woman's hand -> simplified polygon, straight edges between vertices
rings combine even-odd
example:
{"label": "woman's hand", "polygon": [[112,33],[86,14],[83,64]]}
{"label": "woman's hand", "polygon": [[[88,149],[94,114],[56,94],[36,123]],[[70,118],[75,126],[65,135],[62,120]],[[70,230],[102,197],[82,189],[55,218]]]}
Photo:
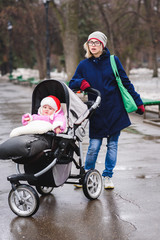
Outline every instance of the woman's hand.
{"label": "woman's hand", "polygon": [[90,85],[85,79],[83,80],[82,80],[81,84],[80,89],[83,91],[90,87]]}
{"label": "woman's hand", "polygon": [[138,108],[136,112],[137,113],[141,115],[145,112],[145,110],[144,105],[140,105],[139,107],[138,105]]}

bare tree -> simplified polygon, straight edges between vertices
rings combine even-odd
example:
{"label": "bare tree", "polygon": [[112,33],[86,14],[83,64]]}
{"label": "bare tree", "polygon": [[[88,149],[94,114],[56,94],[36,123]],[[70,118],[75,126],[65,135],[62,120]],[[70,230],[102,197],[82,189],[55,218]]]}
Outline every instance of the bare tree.
{"label": "bare tree", "polygon": [[55,4],[53,0],[54,8],[54,10],[56,14],[58,21],[60,25],[61,32],[61,36],[63,44],[65,60],[66,72],[67,72],[68,80],[70,80],[74,73],[78,63],[79,57],[78,52],[79,54],[78,47],[78,18],[79,12],[78,14],[79,6],[79,0],[63,0],[59,1],[59,4]]}
{"label": "bare tree", "polygon": [[15,58],[18,59],[18,66],[25,65],[30,65],[33,57],[37,63],[37,67],[39,70],[39,75],[40,79],[44,79],[46,70],[45,57],[45,46],[44,42],[45,36],[44,34],[45,30],[43,22],[43,15],[44,10],[41,8],[42,4],[40,6],[37,0],[34,5],[32,1],[27,1],[21,0],[23,1],[15,2],[11,5],[13,6],[8,6],[0,12],[0,24],[7,26],[8,19],[12,19],[13,29],[13,48],[12,48]]}
{"label": "bare tree", "polygon": [[153,77],[158,77],[158,73],[157,58],[157,48],[160,30],[159,32],[159,2],[160,2],[159,0],[155,1],[151,0],[144,0],[144,5],[146,13],[146,20],[150,35],[152,47],[152,54],[153,72]]}
{"label": "bare tree", "polygon": [[35,21],[37,20],[37,9],[32,3],[32,6],[31,7],[28,1],[24,1],[24,3],[23,3],[26,10],[27,10],[28,16],[30,19],[32,28],[32,34],[34,42],[36,56],[37,64],[39,71],[39,75],[40,79],[44,79],[46,75],[46,62],[45,45],[42,39],[44,38],[41,38],[40,40],[40,27],[42,27],[42,25],[40,26],[39,22]]}
{"label": "bare tree", "polygon": [[[50,45],[51,65],[57,67],[61,70],[60,63],[60,58],[65,64],[65,69],[68,76],[68,81],[72,77],[79,61],[80,57],[84,56],[82,45],[90,33],[97,30],[102,31],[108,36],[108,45],[111,52],[119,56],[128,74],[133,63],[137,66],[143,66],[143,55],[147,60],[152,58],[151,62],[154,70],[153,76],[158,76],[157,65],[157,57],[160,50],[159,42],[160,28],[159,30],[160,18],[160,13],[159,8],[160,4],[160,0],[117,0],[113,1],[107,0],[51,0],[49,7],[49,16]],[[8,48],[7,32],[6,28],[8,20],[12,20],[13,28],[13,55],[17,62],[17,66],[36,67],[39,69],[40,79],[44,79],[46,72],[46,36],[45,13],[43,2],[38,0],[22,0],[16,1],[6,1],[0,4],[0,25],[1,29],[0,38],[3,47],[0,53],[1,57],[1,62]]]}

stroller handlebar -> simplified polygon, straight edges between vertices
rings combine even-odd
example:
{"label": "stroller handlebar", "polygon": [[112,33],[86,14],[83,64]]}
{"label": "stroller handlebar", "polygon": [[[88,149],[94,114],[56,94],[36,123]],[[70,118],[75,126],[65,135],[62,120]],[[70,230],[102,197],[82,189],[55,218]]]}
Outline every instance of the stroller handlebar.
{"label": "stroller handlebar", "polygon": [[[88,93],[92,93],[96,95],[101,97],[101,92],[100,94],[99,90],[89,87],[85,89],[84,92]],[[71,90],[75,93],[81,89],[78,88],[76,88]]]}
{"label": "stroller handlebar", "polygon": [[91,88],[90,87],[86,89],[85,92],[90,93],[92,93],[96,95],[97,97],[94,103],[89,110],[91,112],[99,106],[101,102],[101,94],[97,89]]}
{"label": "stroller handlebar", "polygon": [[[101,101],[101,94],[99,90],[89,87],[85,89],[84,92],[88,93],[92,93],[97,96],[96,100],[95,101],[91,107],[88,109],[91,111],[95,109],[100,105]],[[79,90],[80,89],[76,88],[78,89],[72,89],[74,93],[75,92]]]}
{"label": "stroller handlebar", "polygon": [[[85,119],[90,117],[91,115],[95,110],[96,109],[98,108],[101,102],[101,93],[96,89],[90,87],[84,90],[86,91],[83,92],[90,93],[96,95],[96,99],[93,101],[85,102],[86,105],[87,103],[88,109],[79,119],[76,119],[78,120],[74,123],[76,124],[77,124],[77,125],[82,123]],[[75,92],[79,89],[75,89],[73,91]],[[89,106],[88,104],[89,102]]]}
{"label": "stroller handlebar", "polygon": [[98,96],[101,97],[101,93],[96,89],[90,87],[86,89],[85,88],[85,92],[89,93],[93,93],[93,94],[97,95],[98,98]]}

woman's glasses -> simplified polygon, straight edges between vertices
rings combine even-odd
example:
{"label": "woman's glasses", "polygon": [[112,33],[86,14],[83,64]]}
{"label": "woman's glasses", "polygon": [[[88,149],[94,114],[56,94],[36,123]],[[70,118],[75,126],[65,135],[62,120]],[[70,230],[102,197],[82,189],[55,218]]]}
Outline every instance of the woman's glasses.
{"label": "woman's glasses", "polygon": [[97,41],[92,42],[94,41],[88,41],[88,45],[91,46],[100,46],[101,44],[101,42]]}

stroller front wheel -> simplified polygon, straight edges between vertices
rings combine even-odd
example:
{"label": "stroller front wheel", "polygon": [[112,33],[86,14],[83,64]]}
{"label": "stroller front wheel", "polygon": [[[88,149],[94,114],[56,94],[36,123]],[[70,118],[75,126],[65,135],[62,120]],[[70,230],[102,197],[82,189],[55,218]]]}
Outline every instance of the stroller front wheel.
{"label": "stroller front wheel", "polygon": [[98,171],[94,169],[95,170],[89,170],[86,174],[84,178],[83,186],[83,190],[84,194],[87,198],[92,200],[96,199],[100,196],[102,189],[102,179],[101,175]]}
{"label": "stroller front wheel", "polygon": [[54,188],[55,187],[38,186],[36,186],[36,189],[39,194],[44,195],[49,195],[52,191]]}
{"label": "stroller front wheel", "polygon": [[31,216],[36,213],[39,207],[39,198],[37,193],[31,186],[23,184],[24,185],[18,185],[15,190],[12,189],[9,194],[8,198],[8,202],[11,209],[16,215],[23,217],[27,217]]}

